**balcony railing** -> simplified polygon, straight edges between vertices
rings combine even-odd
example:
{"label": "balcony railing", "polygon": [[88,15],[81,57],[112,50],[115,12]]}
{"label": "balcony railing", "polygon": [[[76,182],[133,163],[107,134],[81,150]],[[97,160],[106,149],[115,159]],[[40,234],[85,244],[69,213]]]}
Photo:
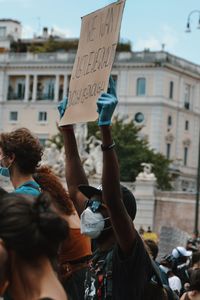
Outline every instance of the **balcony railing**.
{"label": "balcony railing", "polygon": [[37,93],[37,99],[38,101],[43,100],[54,100],[54,92],[46,94],[47,93],[39,93],[41,92]]}
{"label": "balcony railing", "polygon": [[[115,59],[115,63],[119,64],[122,63],[131,63],[129,64],[138,63],[151,63],[162,66],[164,64],[170,64],[178,67],[183,69],[183,70],[192,72],[200,75],[200,65],[193,63],[179,57],[172,55],[167,52],[161,51],[154,52],[150,51],[143,51],[139,52],[130,52],[124,53],[118,52]],[[31,62],[44,63],[67,63],[72,65],[75,59],[76,52],[65,52],[43,53],[34,53],[29,52],[25,53],[6,53],[0,54],[0,64],[5,64],[12,63],[23,64]]]}
{"label": "balcony railing", "polygon": [[24,94],[19,95],[19,94],[11,92],[9,92],[7,96],[7,100],[20,100],[18,101],[24,100]]}
{"label": "balcony railing", "polygon": [[54,53],[37,53],[37,54],[26,52],[28,53],[6,53],[0,54],[0,63],[18,63],[37,62],[56,62],[60,61],[63,62],[73,63],[75,58],[75,53],[58,53],[60,52]]}

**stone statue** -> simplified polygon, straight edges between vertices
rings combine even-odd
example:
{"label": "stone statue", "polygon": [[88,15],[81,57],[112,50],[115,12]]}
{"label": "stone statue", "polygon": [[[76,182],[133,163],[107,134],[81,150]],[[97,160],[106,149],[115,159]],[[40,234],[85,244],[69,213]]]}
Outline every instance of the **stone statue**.
{"label": "stone statue", "polygon": [[87,176],[101,177],[102,171],[102,158],[101,141],[96,138],[97,137],[91,136],[87,142],[89,145],[89,152],[87,158],[84,163],[84,168]]}
{"label": "stone statue", "polygon": [[56,144],[46,140],[44,152],[42,159],[42,165],[47,165],[52,168],[52,169],[56,175],[60,177],[64,177],[65,173],[65,165],[64,150],[62,149],[59,151]]}
{"label": "stone statue", "polygon": [[153,172],[152,174],[152,168],[153,164],[149,163],[142,163],[141,166],[143,166],[143,172],[140,172],[137,177],[136,179],[145,180],[156,180],[156,178],[154,174]]}
{"label": "stone statue", "polygon": [[[77,143],[78,148],[81,160],[84,166],[85,171],[87,176],[92,176],[97,178],[101,177],[102,171],[102,159],[103,157],[101,147],[101,141],[94,136],[92,136],[88,139],[86,139],[88,130],[87,129],[87,124],[77,124],[75,128],[75,132]],[[42,165],[46,165],[50,166],[56,175],[60,177],[65,177],[65,156],[64,147],[59,151],[55,142],[47,141],[46,140],[44,152],[42,159]]]}
{"label": "stone statue", "polygon": [[87,147],[87,140],[88,130],[87,123],[79,123],[74,125],[76,139],[79,152],[81,159],[83,159],[87,157],[86,149]]}

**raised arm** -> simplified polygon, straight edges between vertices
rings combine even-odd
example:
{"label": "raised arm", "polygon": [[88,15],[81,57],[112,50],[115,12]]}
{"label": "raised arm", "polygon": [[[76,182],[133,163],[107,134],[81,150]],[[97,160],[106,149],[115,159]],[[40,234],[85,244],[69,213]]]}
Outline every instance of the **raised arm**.
{"label": "raised arm", "polygon": [[[85,207],[86,198],[84,196],[78,189],[78,185],[83,184],[88,184],[88,181],[82,165],[77,146],[73,125],[68,125],[60,127],[60,129],[64,139],[65,157],[65,166],[66,180],[70,196],[79,215],[81,214]],[[58,109],[62,118],[64,113],[67,106],[67,98],[65,98],[59,105]]]}
{"label": "raised arm", "polygon": [[109,94],[104,94],[98,99],[97,104],[98,108],[99,118],[98,124],[100,128],[102,137],[103,163],[103,173],[102,177],[103,195],[103,200],[106,204],[108,208],[109,213],[117,242],[121,249],[125,254],[131,253],[132,248],[136,239],[136,232],[132,221],[127,212],[123,202],[122,197],[120,185],[120,177],[119,166],[117,156],[115,151],[114,142],[112,138],[111,130],[110,126],[111,122],[111,118],[114,110],[117,103],[117,98],[115,90],[114,82],[110,80],[110,90]]}

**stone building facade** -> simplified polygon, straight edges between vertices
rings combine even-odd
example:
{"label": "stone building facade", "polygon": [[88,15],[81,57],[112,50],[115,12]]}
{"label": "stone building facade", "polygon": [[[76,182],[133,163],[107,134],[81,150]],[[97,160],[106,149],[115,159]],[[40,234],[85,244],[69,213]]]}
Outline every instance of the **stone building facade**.
{"label": "stone building facade", "polygon": [[[119,102],[116,112],[125,121],[131,121],[142,128],[140,137],[147,139],[151,148],[162,153],[172,160],[171,169],[174,179],[174,190],[194,192],[196,188],[196,178],[198,161],[200,117],[200,66],[163,51],[155,52],[143,51],[141,52],[121,52],[117,53],[112,73],[117,85],[117,91]],[[19,127],[28,127],[39,137],[42,143],[52,135],[57,133],[56,121],[58,121],[57,104],[68,92],[70,76],[75,58],[75,52],[70,51],[66,52],[44,53],[25,53],[7,52],[0,54],[0,131],[10,131]]]}

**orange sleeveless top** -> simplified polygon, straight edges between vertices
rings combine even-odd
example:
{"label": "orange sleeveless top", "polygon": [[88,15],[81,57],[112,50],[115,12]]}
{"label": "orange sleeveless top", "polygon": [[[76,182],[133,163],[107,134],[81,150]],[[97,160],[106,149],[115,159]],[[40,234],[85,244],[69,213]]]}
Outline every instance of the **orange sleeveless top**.
{"label": "orange sleeveless top", "polygon": [[72,260],[77,260],[83,257],[88,256],[92,254],[91,249],[91,240],[87,237],[86,236],[81,234],[79,228],[69,228],[69,237],[65,240],[63,242],[60,247],[59,252],[58,259],[60,264],[67,262],[74,261]]}

